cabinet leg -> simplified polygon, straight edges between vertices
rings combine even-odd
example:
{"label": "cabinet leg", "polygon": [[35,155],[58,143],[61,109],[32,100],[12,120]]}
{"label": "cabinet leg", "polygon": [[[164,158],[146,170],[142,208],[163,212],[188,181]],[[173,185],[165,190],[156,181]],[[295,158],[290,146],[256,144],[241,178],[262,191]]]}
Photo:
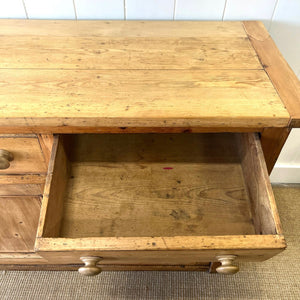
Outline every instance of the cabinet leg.
{"label": "cabinet leg", "polygon": [[217,273],[216,268],[217,268],[222,265],[221,264],[220,262],[211,262],[209,267],[209,271],[207,272],[212,273]]}
{"label": "cabinet leg", "polygon": [[262,147],[264,154],[267,167],[269,174],[270,174],[275,164],[284,144],[286,140],[287,139],[291,129],[289,128],[266,128],[262,131],[261,136],[261,141]]}

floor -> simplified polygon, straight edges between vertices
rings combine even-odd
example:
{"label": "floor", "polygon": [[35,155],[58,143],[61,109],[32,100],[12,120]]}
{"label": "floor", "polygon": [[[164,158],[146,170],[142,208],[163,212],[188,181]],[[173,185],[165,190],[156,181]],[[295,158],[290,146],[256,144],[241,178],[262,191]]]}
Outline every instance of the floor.
{"label": "floor", "polygon": [[275,257],[263,263],[248,263],[240,264],[241,271],[233,276],[228,276],[196,272],[105,272],[97,277],[91,278],[82,277],[76,272],[57,272],[9,271],[0,273],[0,299],[122,299],[294,299],[300,299],[300,220],[299,216],[300,208],[300,185],[274,185],[274,191],[284,231],[288,246],[287,250]]}

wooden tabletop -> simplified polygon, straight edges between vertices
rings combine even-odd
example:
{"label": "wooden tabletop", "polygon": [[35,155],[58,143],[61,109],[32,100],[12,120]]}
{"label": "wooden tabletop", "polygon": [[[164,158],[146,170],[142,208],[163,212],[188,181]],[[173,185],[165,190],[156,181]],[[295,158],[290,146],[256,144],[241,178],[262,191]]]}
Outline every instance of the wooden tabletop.
{"label": "wooden tabletop", "polygon": [[[268,72],[267,66],[262,61],[264,57],[264,47],[259,48],[260,42],[269,38],[262,24],[258,22],[231,22],[107,21],[62,21],[28,20],[0,20],[0,132],[91,132],[117,130],[156,128],[170,128],[189,129],[193,131],[256,130],[266,127],[283,127],[289,124],[291,115],[286,108],[290,95],[280,90]],[[298,93],[291,102],[297,102]],[[300,99],[296,106],[300,110]]]}

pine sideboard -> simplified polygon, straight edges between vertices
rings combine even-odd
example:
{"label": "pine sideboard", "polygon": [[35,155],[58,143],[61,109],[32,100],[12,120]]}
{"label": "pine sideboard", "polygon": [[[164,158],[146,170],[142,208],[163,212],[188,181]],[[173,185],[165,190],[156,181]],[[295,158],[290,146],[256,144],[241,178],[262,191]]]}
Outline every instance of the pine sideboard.
{"label": "pine sideboard", "polygon": [[104,270],[196,270],[233,274],[238,272],[238,261],[264,261],[284,250],[286,246],[269,177],[271,171],[291,129],[300,126],[300,94],[299,81],[282,56],[261,22],[130,21],[0,20],[0,269],[35,270],[78,270],[84,275],[95,275]]}

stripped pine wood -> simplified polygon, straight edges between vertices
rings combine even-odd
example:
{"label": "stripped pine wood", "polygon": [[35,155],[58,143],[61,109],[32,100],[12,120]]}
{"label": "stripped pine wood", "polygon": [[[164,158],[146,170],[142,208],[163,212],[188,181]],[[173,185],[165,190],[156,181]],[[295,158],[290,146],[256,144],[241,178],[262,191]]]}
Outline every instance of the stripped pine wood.
{"label": "stripped pine wood", "polygon": [[0,251],[0,269],[3,270],[9,270],[7,269],[13,270],[13,269],[17,270],[20,265],[19,271],[20,270],[25,267],[23,266],[27,266],[28,271],[29,270],[33,268],[30,266],[35,266],[43,264],[43,265],[47,264],[47,260],[43,258],[39,255],[33,252],[17,252],[17,250],[12,252],[2,253]]}
{"label": "stripped pine wood", "polygon": [[111,134],[100,135],[96,134],[60,135],[60,140],[62,138],[68,159],[73,162],[95,162],[118,163],[124,162],[143,163],[165,163],[169,162],[204,163],[212,162],[219,163],[239,163],[238,149],[234,139],[234,134],[228,133],[209,133],[207,134]]}
{"label": "stripped pine wood", "polygon": [[180,264],[187,265],[194,265],[203,262],[216,261],[216,256],[222,254],[234,254],[238,256],[238,261],[263,261],[270,258],[284,250],[286,245],[283,237],[274,235],[248,235],[239,236],[231,235],[233,236],[189,237],[183,236],[173,237],[149,237],[129,238],[121,237],[72,239],[68,238],[38,238],[36,242],[36,250],[39,254],[47,259],[49,263],[60,264],[81,263],[80,257],[90,255],[104,257],[100,264],[117,265],[121,264],[130,265],[176,265]]}
{"label": "stripped pine wood", "polygon": [[252,203],[252,213],[256,234],[282,234],[282,230],[274,196],[270,182],[265,162],[263,156],[263,154],[258,135],[254,134],[245,134],[237,136],[240,138],[240,145],[242,166],[248,193],[250,200]]}
{"label": "stripped pine wood", "polygon": [[263,66],[270,78],[283,102],[291,115],[291,127],[300,127],[300,84],[299,80],[287,63],[276,46],[274,42],[267,31],[262,22],[254,21],[245,21],[244,23],[245,29],[253,46],[256,51]]}
{"label": "stripped pine wood", "polygon": [[38,134],[38,136],[37,136],[42,150],[45,160],[47,166],[49,165],[51,154],[53,143],[53,141],[54,139],[52,134]]}
{"label": "stripped pine wood", "polygon": [[[260,22],[119,21],[0,20],[0,148],[13,152],[15,159],[8,170],[0,170],[0,264],[6,264],[8,269],[25,263],[34,268],[72,268],[82,263],[80,256],[102,256],[101,264],[104,269],[179,269],[185,266],[194,270],[209,270],[209,262],[216,262],[218,255],[237,255],[237,261],[263,261],[281,252],[286,247],[262,151],[263,147],[270,172],[291,127],[300,126],[299,83]],[[49,165],[42,204],[39,195]],[[262,149],[259,138],[251,132],[262,132]],[[72,133],[72,135],[53,136],[54,133]],[[206,132],[201,134],[181,134],[188,132]],[[106,133],[102,135],[89,135],[88,133]],[[239,132],[228,134],[215,132]],[[151,132],[157,134],[134,134]]]}
{"label": "stripped pine wood", "polygon": [[[203,38],[193,37],[166,38],[138,37],[115,38],[109,37],[68,37],[46,36],[21,36],[17,38],[13,36],[6,36],[0,44],[0,53],[1,59],[0,68],[7,68],[20,69],[24,68],[49,69],[96,69],[100,70],[113,69],[125,70],[136,69],[216,69],[216,65],[221,69],[263,69],[255,52],[247,38],[243,37],[232,38],[227,40],[222,37],[207,37]],[[14,47],[14,56],[6,50]]]}
{"label": "stripped pine wood", "polygon": [[26,174],[22,175],[0,175],[0,196],[6,196],[35,195],[42,195],[46,178],[46,174]]}
{"label": "stripped pine wood", "polygon": [[[92,249],[99,251],[120,251],[120,255],[126,255],[126,252],[132,250],[156,251],[161,250],[187,251],[200,250],[209,250],[220,251],[222,252],[228,250],[245,250],[250,252],[254,250],[270,250],[283,249],[287,246],[282,235],[234,235],[230,236],[186,236],[164,237],[107,237],[99,238],[97,237],[72,239],[70,238],[37,238],[37,250],[47,250],[66,251],[66,254],[72,255],[71,251],[88,251]],[[63,253],[57,253],[58,255]]]}
{"label": "stripped pine wood", "polygon": [[1,185],[0,194],[0,196],[13,196],[32,195],[43,195],[44,183],[40,184],[36,184],[32,183],[30,184],[23,185],[21,184]]}
{"label": "stripped pine wood", "polygon": [[0,34],[3,38],[0,48],[1,61],[0,68],[0,78],[3,78],[0,87],[0,125],[6,133],[18,131],[40,133],[63,132],[67,133],[84,132],[84,128],[90,132],[115,132],[117,128],[141,128],[139,132],[149,132],[150,128],[207,128],[211,131],[249,129],[261,131],[265,127],[283,127],[288,125],[290,116],[284,107],[268,77],[264,71],[244,29],[243,22],[188,22],[92,21],[72,21],[0,20]]}
{"label": "stripped pine wood", "polygon": [[[249,203],[244,191],[243,173],[237,159],[237,147],[231,134],[207,135],[149,135],[138,134],[134,135],[90,135],[66,136],[65,144],[69,146],[68,157],[73,161],[64,200],[64,210],[60,235],[66,237],[115,236],[160,236],[189,235],[250,234],[254,233]],[[207,153],[207,149],[214,144],[219,146]]]}
{"label": "stripped pine wood", "polygon": [[6,80],[0,87],[0,102],[3,108],[0,112],[0,125],[5,129],[9,118],[9,127],[26,127],[32,130],[39,130],[39,127],[64,127],[72,131],[72,127],[169,127],[235,127],[260,128],[268,126],[286,126],[289,121],[289,116],[277,94],[264,71],[260,70],[210,71],[201,72],[194,70],[187,71],[171,70],[130,70],[126,71],[118,70],[108,70],[104,72],[93,70],[80,71],[72,70],[5,70],[1,69],[0,76]]}
{"label": "stripped pine wood", "polygon": [[[69,180],[68,197],[65,201],[62,225],[60,235],[66,237],[117,236],[152,236],[193,235],[250,234],[254,233],[249,204],[245,194],[243,182],[237,179],[243,178],[240,167],[233,164],[226,166],[211,163],[207,166],[200,163],[115,163],[105,163],[72,163],[71,179]],[[163,170],[166,166],[174,170]]]}
{"label": "stripped pine wood", "polygon": [[[202,261],[208,262],[215,260],[220,253],[225,254],[234,254],[238,257],[237,261],[244,262],[262,262],[282,252],[285,249],[262,249],[259,244],[256,249],[251,250],[243,249],[237,250],[230,248],[226,248],[229,250],[201,250],[189,251],[191,250],[183,251],[174,251],[170,250],[154,251],[140,251],[136,250],[130,251],[105,251],[107,252],[93,250],[68,252],[59,250],[60,248],[55,248],[55,245],[51,245],[53,251],[44,251],[39,253],[51,264],[59,264],[63,265],[70,264],[81,264],[80,257],[92,255],[93,256],[100,256],[105,258],[101,262],[101,264],[114,265],[153,265],[194,265]],[[226,247],[230,246],[230,242],[228,242]],[[257,240],[252,242],[257,243]],[[186,242],[183,239],[182,242]]]}
{"label": "stripped pine wood", "polygon": [[10,137],[4,137],[0,139],[0,149],[4,149],[14,154],[14,160],[10,162],[10,166],[8,169],[0,170],[0,175],[5,174],[12,174],[45,173],[47,172],[47,167],[37,138]]}
{"label": "stripped pine wood", "polygon": [[[286,248],[284,238],[276,234],[281,233],[272,198],[268,189],[270,182],[265,178],[259,182],[262,199],[258,198],[250,201],[244,191],[244,180],[252,180],[247,168],[242,169],[238,149],[241,145],[245,152],[252,144],[247,139],[247,134],[237,142],[234,134],[204,134],[186,135],[158,134],[114,135],[71,135],[61,136],[60,144],[65,146],[69,166],[71,170],[65,190],[47,181],[56,197],[44,199],[36,246],[36,252],[54,264],[78,263],[81,255],[105,256],[105,264],[179,264],[190,265],[200,261],[214,261],[216,255],[229,253],[241,256],[241,260],[266,260]],[[55,200],[58,207],[64,203],[60,230],[46,231],[47,226],[51,226],[53,217],[47,214],[47,205]],[[261,233],[254,235],[258,222],[252,222],[250,203],[254,206],[253,213],[260,215],[271,215],[266,221],[275,223],[276,228],[266,225]],[[261,169],[262,153],[250,149],[247,154],[253,161],[257,161]],[[53,172],[62,164],[57,164]],[[256,201],[265,205],[255,205]],[[253,140],[254,134],[248,134]]]}
{"label": "stripped pine wood", "polygon": [[23,184],[25,185],[30,184],[44,184],[46,176],[46,174],[27,174],[23,175],[0,175],[0,185],[6,185]]}
{"label": "stripped pine wood", "polygon": [[226,38],[235,37],[247,37],[243,28],[242,22],[205,22],[183,21],[178,22],[168,21],[96,21],[48,20],[0,20],[0,36],[9,36],[13,35],[20,36],[28,35],[41,36],[86,36],[121,37],[207,37],[213,36]]}
{"label": "stripped pine wood", "polygon": [[65,187],[67,182],[68,174],[69,173],[67,160],[64,149],[57,136],[54,136],[53,144],[45,186],[39,222],[38,232],[37,235],[39,236],[43,234],[47,236],[57,235],[60,229],[62,216],[63,202]]}
{"label": "stripped pine wood", "polygon": [[263,150],[266,163],[269,175],[270,173],[271,175],[272,170],[287,139],[291,130],[291,127],[285,127],[283,128],[264,128],[261,134],[261,145]]}
{"label": "stripped pine wood", "polygon": [[22,252],[33,252],[40,210],[40,197],[26,196],[20,197],[0,197],[0,252]]}
{"label": "stripped pine wood", "polygon": [[[70,127],[64,126],[39,127],[39,132],[45,134],[53,133],[54,132],[59,134],[68,133],[96,133],[100,134],[107,133],[198,133],[225,132],[261,132],[264,128],[246,127],[193,127],[186,125],[187,126],[179,127],[128,127],[124,126],[120,127],[86,127],[74,126]],[[32,133],[30,132],[37,131],[33,128],[29,127],[24,126],[12,127],[8,126],[4,127],[0,127],[2,132],[19,132],[21,131],[25,133],[27,132]],[[84,120],[82,120],[84,124]],[[168,123],[166,120],[166,124]],[[146,126],[146,124],[143,125]]]}

